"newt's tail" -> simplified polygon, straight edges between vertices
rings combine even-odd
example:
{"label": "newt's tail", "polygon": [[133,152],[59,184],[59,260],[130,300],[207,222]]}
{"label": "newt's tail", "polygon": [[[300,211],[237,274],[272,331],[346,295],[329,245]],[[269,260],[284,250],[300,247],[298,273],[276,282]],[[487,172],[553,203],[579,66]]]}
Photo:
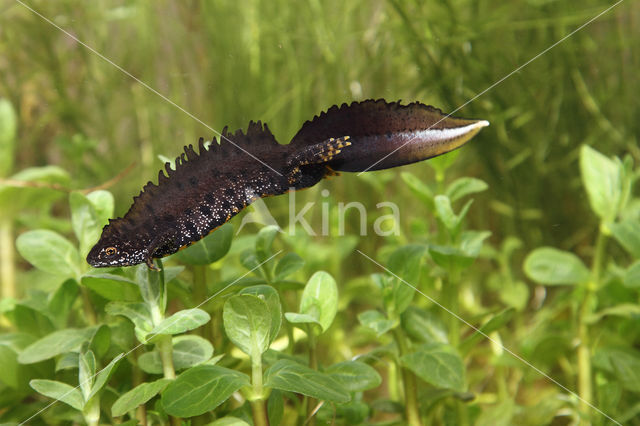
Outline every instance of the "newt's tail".
{"label": "newt's tail", "polygon": [[352,145],[326,164],[334,170],[356,172],[389,168],[425,160],[449,152],[461,146],[478,133],[481,128],[490,125],[486,120],[470,120],[451,117],[444,114],[439,109],[416,102],[406,105],[395,102],[389,103],[383,100],[369,100],[362,102],[335,106],[311,120],[307,121],[291,141],[291,146],[299,149],[332,138],[338,138],[349,135]]}

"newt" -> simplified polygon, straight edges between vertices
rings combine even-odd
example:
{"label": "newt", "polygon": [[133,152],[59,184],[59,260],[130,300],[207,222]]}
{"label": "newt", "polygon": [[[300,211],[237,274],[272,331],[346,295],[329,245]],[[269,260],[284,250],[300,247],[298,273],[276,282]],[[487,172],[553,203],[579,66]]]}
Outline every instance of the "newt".
{"label": "newt", "polygon": [[359,172],[391,168],[425,160],[457,149],[488,125],[487,121],[455,118],[445,114],[439,109],[416,102],[405,105],[380,99],[333,106],[305,123],[288,144],[279,144],[265,122],[250,122],[246,133],[241,130],[231,133],[224,127],[219,143],[214,139],[207,149],[201,137],[197,153],[192,145],[184,146],[184,152],[175,160],[175,170],[166,162],[165,171],[160,170],[157,184],[148,181],[124,217],[110,220],[103,230],[99,240],[87,255],[87,262],[94,267],[130,266],[145,262],[154,269],[153,259],[170,255],[202,238],[225,223],[258,198],[277,195],[313,186],[325,177],[341,172]]}

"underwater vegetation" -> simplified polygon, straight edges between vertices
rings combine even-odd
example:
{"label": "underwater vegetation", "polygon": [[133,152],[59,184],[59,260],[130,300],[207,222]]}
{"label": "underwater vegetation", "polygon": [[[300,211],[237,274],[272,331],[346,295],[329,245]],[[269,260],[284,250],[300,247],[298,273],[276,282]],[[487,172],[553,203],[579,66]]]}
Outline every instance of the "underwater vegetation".
{"label": "underwater vegetation", "polygon": [[[79,2],[5,1],[0,8],[0,355],[0,422],[10,424],[286,425],[303,424],[459,424],[463,425],[640,424],[640,218],[638,134],[640,35],[636,29],[640,13],[638,2],[434,2],[379,0],[283,2],[241,1]],[[256,200],[233,219],[182,250],[147,265],[95,269],[85,261],[110,218],[125,216],[134,195],[168,162],[199,138],[210,141],[228,129],[246,129],[251,119],[269,123],[274,141],[289,142],[303,123],[331,106],[380,98],[436,105],[456,117],[482,118],[492,122],[461,149],[401,168],[329,176],[307,190]]]}

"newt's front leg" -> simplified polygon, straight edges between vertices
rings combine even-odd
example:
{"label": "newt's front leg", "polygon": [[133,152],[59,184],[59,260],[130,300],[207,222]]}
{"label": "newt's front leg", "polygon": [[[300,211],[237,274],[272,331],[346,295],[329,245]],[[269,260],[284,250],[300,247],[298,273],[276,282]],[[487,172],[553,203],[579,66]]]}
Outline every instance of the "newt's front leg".
{"label": "newt's front leg", "polygon": [[307,165],[328,163],[338,155],[346,148],[352,145],[349,136],[344,136],[340,138],[330,138],[320,143],[308,146],[302,149],[290,157],[287,164],[286,174],[289,184],[293,186],[300,178],[302,174],[301,167]]}

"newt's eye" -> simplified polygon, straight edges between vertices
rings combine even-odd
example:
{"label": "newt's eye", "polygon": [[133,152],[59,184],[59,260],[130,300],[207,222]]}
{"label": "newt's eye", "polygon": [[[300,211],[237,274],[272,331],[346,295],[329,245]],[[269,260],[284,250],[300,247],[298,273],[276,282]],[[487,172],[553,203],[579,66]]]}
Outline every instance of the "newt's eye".
{"label": "newt's eye", "polygon": [[108,256],[112,256],[116,254],[117,254],[117,249],[114,247],[107,247],[105,250],[105,254]]}

